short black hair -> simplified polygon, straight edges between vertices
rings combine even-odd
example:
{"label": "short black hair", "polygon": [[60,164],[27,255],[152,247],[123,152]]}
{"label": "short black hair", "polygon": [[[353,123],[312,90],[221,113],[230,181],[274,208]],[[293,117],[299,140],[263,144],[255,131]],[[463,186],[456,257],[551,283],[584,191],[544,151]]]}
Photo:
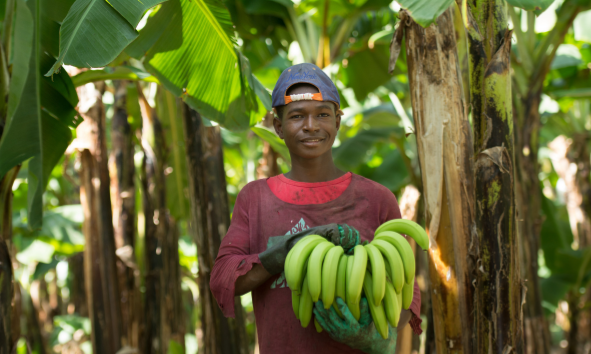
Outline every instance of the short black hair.
{"label": "short black hair", "polygon": [[[288,95],[292,92],[301,87],[310,87],[314,89],[313,91],[317,93],[319,91],[317,87],[311,84],[307,83],[298,83],[289,87],[286,93],[286,95]],[[278,106],[274,107],[276,111],[277,117],[279,120],[283,120],[284,113],[285,107],[288,105],[280,105],[282,106]],[[336,104],[334,112],[336,113]]]}

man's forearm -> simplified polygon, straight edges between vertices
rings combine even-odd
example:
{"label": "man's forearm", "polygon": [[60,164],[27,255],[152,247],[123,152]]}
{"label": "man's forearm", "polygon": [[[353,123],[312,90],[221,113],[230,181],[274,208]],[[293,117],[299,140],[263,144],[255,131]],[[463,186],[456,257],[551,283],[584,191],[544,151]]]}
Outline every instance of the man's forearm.
{"label": "man's forearm", "polygon": [[235,285],[235,296],[239,296],[247,293],[253,290],[262,284],[270,278],[271,274],[260,264],[254,264],[253,268],[248,272],[237,279]]}

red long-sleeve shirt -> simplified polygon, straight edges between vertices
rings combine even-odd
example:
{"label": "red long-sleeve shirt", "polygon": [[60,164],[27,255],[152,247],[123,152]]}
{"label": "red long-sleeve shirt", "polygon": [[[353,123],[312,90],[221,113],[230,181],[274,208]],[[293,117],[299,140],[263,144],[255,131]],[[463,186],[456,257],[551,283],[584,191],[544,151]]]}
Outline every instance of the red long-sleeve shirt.
{"label": "red long-sleeve shirt", "polygon": [[[345,223],[359,230],[362,240],[371,240],[376,228],[384,222],[401,216],[396,198],[388,189],[377,183],[357,175],[348,173],[335,181],[317,183],[292,182],[283,176],[252,182],[243,188],[237,198],[230,227],[222,242],[211,276],[211,289],[224,315],[234,317],[234,292],[236,279],[251,270],[254,264],[261,263],[257,255],[264,251],[283,235],[295,233],[310,227],[334,223]],[[271,278],[252,292],[260,353],[361,353],[333,340],[325,332],[317,333],[313,325],[303,328],[293,314],[291,302],[291,292],[282,273]],[[413,314],[410,324],[415,333],[420,333],[420,292],[415,282],[413,303],[410,308]]]}

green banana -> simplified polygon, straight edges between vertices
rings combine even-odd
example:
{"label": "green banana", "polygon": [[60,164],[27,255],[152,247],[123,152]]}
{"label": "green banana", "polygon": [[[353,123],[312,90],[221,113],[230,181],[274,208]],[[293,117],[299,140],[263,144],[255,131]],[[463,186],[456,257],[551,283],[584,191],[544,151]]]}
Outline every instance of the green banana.
{"label": "green banana", "polygon": [[354,251],[352,268],[350,276],[348,276],[347,289],[347,300],[352,300],[350,301],[358,304],[361,296],[361,292],[363,288],[363,281],[366,271],[368,258],[367,253],[365,247],[361,245],[354,246]]}
{"label": "green banana", "polygon": [[373,298],[373,280],[371,274],[367,271],[364,278],[363,288],[368,301],[369,306],[373,321],[377,330],[384,339],[388,338],[389,329],[385,311],[381,302],[377,306],[369,299]]}
{"label": "green banana", "polygon": [[414,278],[412,284],[405,284],[403,288],[402,295],[402,307],[405,309],[409,309],[413,299],[414,293]]}
{"label": "green banana", "polygon": [[363,289],[363,283],[367,266],[367,252],[362,244],[354,247],[354,254],[351,261],[348,261],[346,291],[346,302],[350,311],[358,321],[360,317],[360,310],[359,303],[361,296],[361,292]]}
{"label": "green banana", "polygon": [[398,302],[398,298],[393,285],[391,282],[386,282],[386,293],[384,299],[384,305],[386,316],[389,322],[392,327],[397,327],[400,317],[401,308]]}
{"label": "green banana", "polygon": [[344,253],[344,249],[340,246],[335,246],[328,251],[325,257],[322,267],[322,287],[321,296],[325,309],[329,309],[333,302],[334,302],[337,282],[337,275],[341,257]]}
{"label": "green banana", "polygon": [[299,319],[302,327],[306,328],[309,324],[312,317],[313,311],[313,303],[312,299],[308,290],[308,286],[307,275],[303,281],[302,290],[300,298],[299,313]]}
{"label": "green banana", "polygon": [[317,332],[319,333],[323,331],[322,327],[320,325],[316,319],[315,317],[314,320],[314,324]]}
{"label": "green banana", "polygon": [[368,298],[368,301],[373,301],[375,306],[377,306],[381,303],[385,293],[386,287],[386,273],[384,261],[383,257],[379,250],[371,244],[364,246],[367,252],[368,257],[371,265],[371,270],[373,282],[373,298]]}
{"label": "green banana", "polygon": [[400,255],[397,249],[393,245],[386,241],[381,239],[376,239],[372,241],[371,245],[375,246],[382,254],[389,267],[387,268],[388,274],[397,293],[401,292],[403,286],[405,282],[405,277],[403,263]]}
{"label": "green banana", "polygon": [[320,296],[321,291],[322,287],[322,267],[324,259],[326,255],[329,250],[335,247],[335,245],[329,242],[323,242],[318,244],[310,255],[308,262],[307,276],[308,280],[308,289],[312,298],[313,302],[317,302]]}
{"label": "green banana", "polygon": [[402,292],[396,294],[398,303],[401,308],[402,308],[403,299]]}
{"label": "green banana", "polygon": [[298,320],[299,320],[299,309],[300,305],[301,297],[299,293],[295,291],[292,291],[292,307],[295,315]]}
{"label": "green banana", "polygon": [[[339,264],[337,274],[335,298],[339,297],[345,301],[346,301],[346,284],[348,259],[351,258],[344,254],[340,257]],[[332,305],[336,311],[339,316],[344,319],[343,315],[336,304],[336,301],[332,303]]]}
{"label": "green banana", "polygon": [[[300,291],[303,278],[305,274],[305,268],[307,265],[310,254],[318,244],[323,242],[330,243],[324,238],[317,235],[310,235],[303,238],[298,242],[296,244],[288,254],[289,259],[289,263],[286,263],[284,269],[287,283],[290,289],[294,291]],[[292,257],[289,257],[290,253]]]}
{"label": "green banana", "polygon": [[413,250],[407,240],[401,235],[395,232],[389,231],[383,231],[375,236],[374,240],[383,240],[388,242],[394,246],[398,250],[399,256],[400,256],[404,267],[405,281],[407,283],[414,279],[415,271],[415,262]]}
{"label": "green banana", "polygon": [[429,239],[427,234],[423,228],[419,225],[411,220],[401,219],[395,219],[386,222],[379,226],[375,233],[377,235],[385,231],[390,231],[405,234],[414,239],[419,246],[424,250],[429,249]]}

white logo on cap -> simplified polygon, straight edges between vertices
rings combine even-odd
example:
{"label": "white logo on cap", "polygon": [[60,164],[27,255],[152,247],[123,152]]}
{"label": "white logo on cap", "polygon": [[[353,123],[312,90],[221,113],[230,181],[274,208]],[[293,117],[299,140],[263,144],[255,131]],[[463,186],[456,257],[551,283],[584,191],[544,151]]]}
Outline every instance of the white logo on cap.
{"label": "white logo on cap", "polygon": [[309,100],[313,100],[313,94],[311,93],[306,93],[302,94],[298,94],[290,95],[292,101]]}

